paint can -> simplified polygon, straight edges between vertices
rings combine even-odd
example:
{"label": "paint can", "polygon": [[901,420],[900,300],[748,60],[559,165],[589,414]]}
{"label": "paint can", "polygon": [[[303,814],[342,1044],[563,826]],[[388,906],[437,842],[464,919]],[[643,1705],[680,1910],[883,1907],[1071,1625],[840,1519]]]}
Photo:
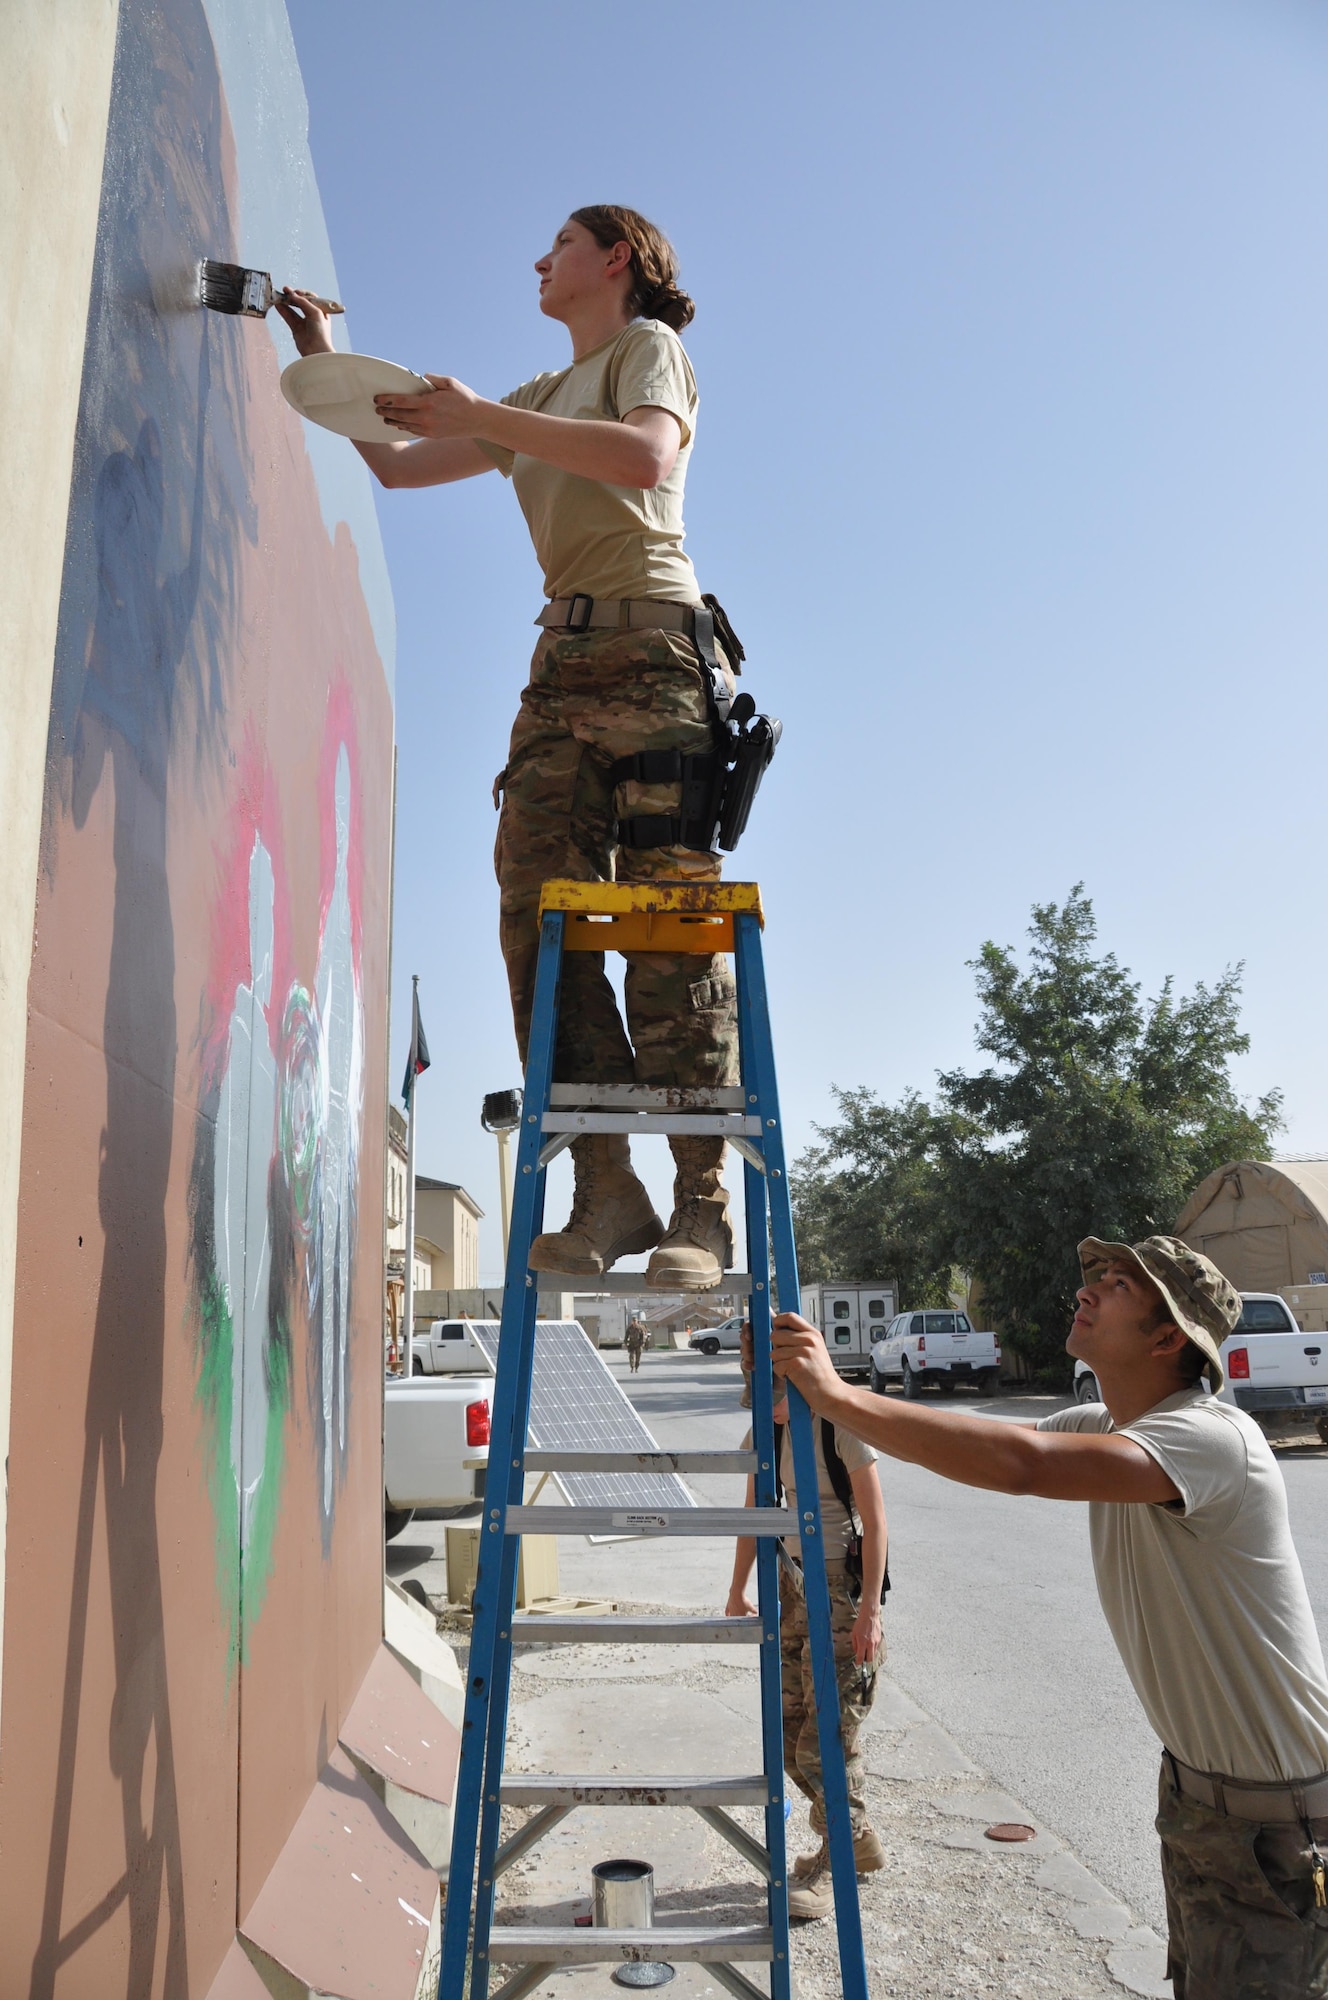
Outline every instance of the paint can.
{"label": "paint can", "polygon": [[[592,1869],[592,1917],[594,1926],[619,1930],[652,1928],[654,1919],[654,1867],[639,1860],[620,1858],[597,1863]],[[616,1985],[632,1988],[654,1987],[671,1981],[676,1976],[672,1966],[653,1960],[632,1960],[619,1965],[611,1976]]]}

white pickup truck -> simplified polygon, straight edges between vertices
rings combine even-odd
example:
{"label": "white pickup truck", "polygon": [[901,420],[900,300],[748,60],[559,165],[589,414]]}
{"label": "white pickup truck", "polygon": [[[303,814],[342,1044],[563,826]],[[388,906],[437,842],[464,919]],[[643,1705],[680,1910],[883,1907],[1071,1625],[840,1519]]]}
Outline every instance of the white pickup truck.
{"label": "white pickup truck", "polygon": [[384,1440],[384,1503],[386,1536],[389,1540],[406,1526],[417,1507],[442,1508],[481,1501],[484,1497],[494,1381],[481,1355],[483,1373],[388,1378],[385,1387]]}
{"label": "white pickup truck", "polygon": [[1328,1335],[1301,1332],[1286,1302],[1277,1294],[1242,1294],[1243,1310],[1236,1329],[1220,1349],[1226,1378],[1221,1396],[1266,1425],[1316,1425],[1321,1438],[1328,1444]]}
{"label": "white pickup truck", "polygon": [[413,1375],[468,1374],[485,1374],[489,1372],[488,1363],[472,1329],[472,1322],[467,1319],[440,1319],[415,1328],[412,1341]]}
{"label": "white pickup truck", "polygon": [[[1226,1380],[1220,1398],[1246,1411],[1265,1427],[1314,1424],[1324,1442],[1328,1444],[1328,1335],[1300,1331],[1286,1301],[1276,1294],[1241,1293],[1243,1311],[1235,1329],[1220,1348]],[[1075,1363],[1075,1396],[1081,1402],[1101,1401],[1098,1382],[1085,1361]]]}
{"label": "white pickup truck", "polygon": [[976,1388],[982,1394],[994,1393],[999,1381],[1001,1354],[995,1333],[974,1330],[966,1313],[951,1309],[934,1309],[896,1315],[871,1350],[871,1388],[883,1395],[892,1381],[901,1381],[904,1397],[912,1398],[931,1385],[945,1394],[953,1394],[961,1383]]}

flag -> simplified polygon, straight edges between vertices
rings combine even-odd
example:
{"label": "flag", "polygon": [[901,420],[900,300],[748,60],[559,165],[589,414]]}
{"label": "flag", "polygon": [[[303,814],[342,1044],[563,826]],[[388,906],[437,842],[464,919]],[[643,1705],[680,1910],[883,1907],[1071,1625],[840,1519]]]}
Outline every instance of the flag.
{"label": "flag", "polygon": [[420,1016],[417,988],[413,992],[412,1031],[411,1044],[402,1089],[403,1104],[409,1109],[415,1079],[430,1067],[431,1060]]}

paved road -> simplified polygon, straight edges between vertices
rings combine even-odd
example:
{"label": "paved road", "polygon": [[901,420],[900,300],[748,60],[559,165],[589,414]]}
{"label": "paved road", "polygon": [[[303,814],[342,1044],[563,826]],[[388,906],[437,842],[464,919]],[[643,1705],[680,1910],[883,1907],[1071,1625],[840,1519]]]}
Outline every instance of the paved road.
{"label": "paved road", "polygon": [[[1158,1746],[1130,1688],[1100,1611],[1091,1569],[1085,1508],[1069,1503],[988,1494],[942,1480],[916,1467],[881,1461],[891,1534],[893,1582],[886,1624],[892,1675],[996,1778],[1071,1843],[1096,1874],[1154,1926],[1164,1922],[1152,1821]],[[727,1358],[650,1357],[639,1376],[623,1383],[662,1444],[730,1442],[740,1436],[745,1413],[734,1409],[739,1369]],[[1328,1640],[1328,1450],[1299,1447],[1281,1453],[1298,1545],[1321,1632]],[[1031,1421],[1063,1404],[1047,1396],[973,1403],[965,1396],[961,1406]],[[718,1480],[712,1498],[729,1497]]]}
{"label": "paved road", "polygon": [[[1067,1503],[991,1495],[943,1481],[917,1468],[883,1461],[894,1584],[886,1620],[890,1672],[995,1778],[1073,1846],[1097,1876],[1154,1926],[1164,1926],[1152,1817],[1158,1750],[1126,1679],[1098,1606],[1088,1549],[1086,1509]],[[562,1590],[699,1606],[724,1602],[732,1544],[684,1541],[597,1545],[563,1538],[559,1545]],[[737,1444],[748,1421],[737,1405],[740,1377],[736,1359],[649,1354],[636,1378],[615,1352],[605,1356],[662,1445],[714,1447]],[[1282,1453],[1294,1528],[1321,1632],[1328,1638],[1328,1450],[1312,1446]],[[431,1543],[442,1543],[441,1525],[416,1524],[389,1551],[389,1568],[395,1575],[419,1574],[431,1590],[442,1588]],[[1000,1418],[1031,1420],[1060,1405],[1060,1398],[1005,1399],[963,1404]],[[704,1501],[734,1503],[741,1483],[719,1478],[692,1481]]]}

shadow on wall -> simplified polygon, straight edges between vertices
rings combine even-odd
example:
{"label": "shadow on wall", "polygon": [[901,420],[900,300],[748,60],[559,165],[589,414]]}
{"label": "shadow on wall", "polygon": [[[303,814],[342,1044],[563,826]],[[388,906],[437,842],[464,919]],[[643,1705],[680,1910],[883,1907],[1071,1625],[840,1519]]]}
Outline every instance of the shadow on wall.
{"label": "shadow on wall", "polygon": [[[168,773],[186,745],[200,767],[224,758],[225,663],[238,615],[239,546],[257,534],[248,485],[238,327],[188,308],[190,276],[202,254],[234,255],[224,191],[222,100],[213,47],[199,0],[173,0],[164,8],[121,8],[69,527],[48,768],[48,873],[54,864],[56,820],[70,816],[80,828],[106,784],[112,786],[114,895],[104,1025],[107,1107],[99,1167],[104,1244],[87,1400],[52,1829],[40,1942],[32,1969],[32,2000],[53,1995],[62,1965],[126,1904],[129,1933],[125,1994],[149,1992],[158,1966],[170,2000],[188,1993],[184,1895],[157,1527],[167,1275],[166,1209],[176,1078],[175,942],[167,872]],[[100,1903],[61,1935],[70,1844],[99,1487],[103,1504],[114,1650],[109,1760],[122,1795],[125,1873]]]}

